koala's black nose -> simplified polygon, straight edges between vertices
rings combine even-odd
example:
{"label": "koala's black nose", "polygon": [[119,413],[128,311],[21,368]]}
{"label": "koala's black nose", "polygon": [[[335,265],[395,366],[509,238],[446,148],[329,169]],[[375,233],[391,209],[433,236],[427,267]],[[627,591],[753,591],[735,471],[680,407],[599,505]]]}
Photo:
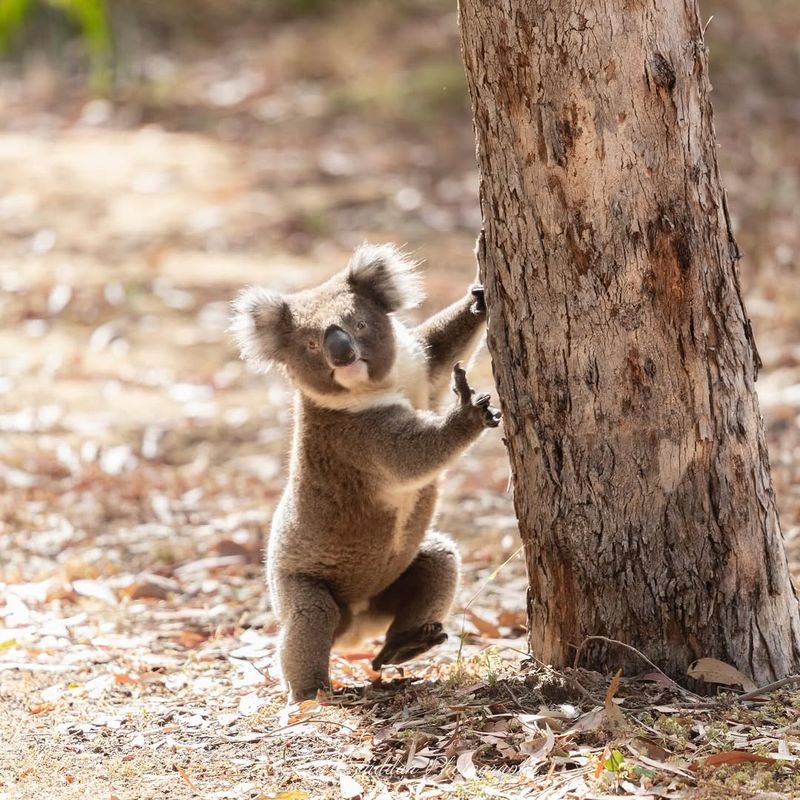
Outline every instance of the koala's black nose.
{"label": "koala's black nose", "polygon": [[355,362],[357,356],[353,340],[349,334],[341,328],[335,325],[330,325],[326,331],[323,343],[324,354],[329,362],[333,367],[345,367]]}

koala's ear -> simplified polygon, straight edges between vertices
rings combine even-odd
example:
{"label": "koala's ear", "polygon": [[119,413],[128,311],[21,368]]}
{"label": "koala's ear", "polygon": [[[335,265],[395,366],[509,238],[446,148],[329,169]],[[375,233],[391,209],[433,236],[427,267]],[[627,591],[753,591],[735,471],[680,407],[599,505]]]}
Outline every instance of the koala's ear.
{"label": "koala's ear", "polygon": [[266,372],[274,361],[279,361],[292,329],[292,316],[286,299],[281,294],[257,287],[251,287],[242,291],[232,303],[232,315],[230,329],[237,344],[242,358],[255,366],[258,370]]}
{"label": "koala's ear", "polygon": [[417,263],[403,254],[393,244],[371,245],[365,243],[355,250],[346,270],[347,280],[354,291],[372,298],[389,312],[415,307],[423,300],[424,296],[421,279],[415,271]]}

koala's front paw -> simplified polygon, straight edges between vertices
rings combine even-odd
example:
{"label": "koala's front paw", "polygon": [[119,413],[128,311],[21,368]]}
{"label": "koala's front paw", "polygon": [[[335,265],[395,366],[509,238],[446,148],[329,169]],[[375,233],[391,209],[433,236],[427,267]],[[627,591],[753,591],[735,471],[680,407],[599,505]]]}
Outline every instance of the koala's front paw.
{"label": "koala's front paw", "polygon": [[501,417],[501,410],[490,406],[490,394],[483,394],[476,396],[474,391],[468,384],[465,371],[461,366],[461,362],[457,362],[453,369],[454,383],[453,391],[459,398],[461,407],[470,409],[479,416],[484,427],[498,427]]}
{"label": "koala's front paw", "polygon": [[493,428],[498,426],[500,422],[502,414],[500,410],[490,405],[490,394],[481,394],[476,397],[473,402],[474,407],[478,409],[482,412],[482,417],[484,426]]}
{"label": "koala's front paw", "polygon": [[474,299],[474,302],[471,307],[472,314],[485,314],[487,310],[485,299],[484,287],[480,284],[476,284],[470,287],[470,292]]}

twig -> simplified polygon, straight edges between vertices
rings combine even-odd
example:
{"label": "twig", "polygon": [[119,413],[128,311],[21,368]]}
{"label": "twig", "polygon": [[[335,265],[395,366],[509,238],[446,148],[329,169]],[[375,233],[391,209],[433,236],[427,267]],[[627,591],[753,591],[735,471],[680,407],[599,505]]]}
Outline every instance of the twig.
{"label": "twig", "polygon": [[469,608],[474,601],[481,594],[488,584],[492,582],[508,563],[510,562],[523,551],[525,545],[521,545],[518,549],[513,552],[508,558],[497,567],[491,573],[472,596],[465,606],[465,611]]}
{"label": "twig", "polygon": [[518,708],[525,708],[520,701],[508,685],[508,684],[504,682],[503,687],[512,699]]}
{"label": "twig", "polygon": [[596,640],[604,641],[624,648],[638,656],[646,663],[664,677],[675,688],[682,693],[691,695],[693,697],[698,697],[698,695],[683,687],[667,675],[655,664],[636,648],[622,641],[599,635],[593,635],[585,638],[578,648],[575,657],[573,664],[573,668],[577,670],[580,657],[584,647],[589,641]]}
{"label": "twig", "polygon": [[662,670],[636,648],[622,641],[599,635],[592,635],[586,637],[577,649],[573,664],[573,669],[577,669],[579,665],[580,656],[586,644],[591,641],[595,640],[599,640],[620,646],[632,652],[637,655],[646,663],[674,683]]}
{"label": "twig", "polygon": [[759,696],[776,690],[790,684],[800,683],[800,675],[792,675],[771,683],[764,686],[735,697],[732,699],[738,702],[749,700]]}
{"label": "twig", "polygon": [[602,701],[589,692],[574,676],[567,676],[567,678],[573,687],[578,690],[579,694],[585,699],[591,700],[595,704],[602,704]]}
{"label": "twig", "polygon": [[262,676],[267,683],[271,682],[270,676],[254,664],[255,663],[249,659],[241,656],[236,656],[228,654],[227,658],[234,660],[245,662],[262,675]]}
{"label": "twig", "polygon": [[676,710],[681,711],[711,710],[718,709],[728,703],[737,702],[746,702],[757,698],[764,694],[794,683],[800,683],[800,675],[793,675],[740,695],[736,696],[719,696],[708,700],[704,700],[696,694],[697,700],[687,705],[675,706]]}
{"label": "twig", "polygon": [[477,651],[476,655],[479,655],[491,649],[492,649],[498,654],[499,654],[505,651],[510,651],[519,654],[532,661],[536,662],[537,665],[541,667],[546,667],[547,665],[537,659],[530,653],[514,647],[510,645],[503,645],[489,644]]}
{"label": "twig", "polygon": [[251,736],[256,736],[260,739],[276,737],[285,732],[292,729],[308,723],[313,723],[323,726],[325,725],[334,726],[352,733],[357,733],[358,731],[350,726],[333,720],[327,720],[317,715],[313,715],[285,725],[279,726],[269,731],[257,731],[252,734],[246,734],[242,736],[229,736],[222,734],[217,734],[217,737],[225,741],[248,741]]}
{"label": "twig", "polygon": [[505,561],[495,568],[469,600],[464,607],[461,630],[459,635],[461,639],[457,656],[457,662],[461,661],[464,639],[466,620],[466,613],[472,604],[483,591],[496,577],[504,567],[523,551],[525,545],[521,545],[518,549],[511,554]]}

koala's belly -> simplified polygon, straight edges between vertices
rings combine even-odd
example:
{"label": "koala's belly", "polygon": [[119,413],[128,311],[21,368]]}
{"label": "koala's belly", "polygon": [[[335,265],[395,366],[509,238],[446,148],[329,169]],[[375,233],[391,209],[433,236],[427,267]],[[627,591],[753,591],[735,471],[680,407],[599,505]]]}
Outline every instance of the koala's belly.
{"label": "koala's belly", "polygon": [[388,559],[393,554],[398,556],[408,554],[413,558],[430,523],[435,509],[436,493],[435,485],[421,488],[401,490],[385,490],[379,499],[392,514],[391,531],[387,535],[386,552]]}
{"label": "koala's belly", "polygon": [[268,572],[311,575],[323,579],[343,602],[356,606],[369,600],[398,578],[413,560],[430,525],[435,508],[437,491],[435,484],[404,493],[380,494],[369,502],[360,502],[357,515],[343,512],[332,504],[328,509],[318,499],[314,514],[299,513],[290,496],[284,498],[275,512],[268,550]]}

